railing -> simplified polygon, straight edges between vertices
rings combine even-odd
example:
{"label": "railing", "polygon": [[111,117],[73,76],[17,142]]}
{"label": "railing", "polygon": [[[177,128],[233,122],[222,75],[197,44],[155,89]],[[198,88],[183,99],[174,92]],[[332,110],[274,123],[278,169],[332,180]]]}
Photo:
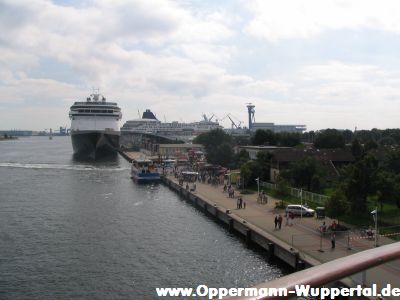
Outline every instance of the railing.
{"label": "railing", "polygon": [[[332,283],[341,279],[361,272],[365,270],[400,258],[400,242],[395,243],[364,251],[337,259],[308,269],[291,274],[269,282],[260,284],[253,288],[273,289],[282,288],[287,289],[287,291],[295,291],[296,285],[308,285],[311,287],[318,287]],[[288,297],[278,296],[261,296],[256,298],[252,296],[232,297],[228,299],[245,300],[258,300],[281,299],[293,297],[293,294],[288,293]]]}
{"label": "railing", "polygon": [[[317,204],[320,205],[325,205],[325,204],[329,199],[329,197],[324,195],[318,194],[295,188],[289,187],[287,187],[289,194],[292,196],[300,199],[301,198],[303,199],[304,203],[308,202],[312,202]],[[272,190],[276,190],[277,188],[277,184],[270,183],[266,182],[260,182],[260,186],[265,187],[268,189]]]}

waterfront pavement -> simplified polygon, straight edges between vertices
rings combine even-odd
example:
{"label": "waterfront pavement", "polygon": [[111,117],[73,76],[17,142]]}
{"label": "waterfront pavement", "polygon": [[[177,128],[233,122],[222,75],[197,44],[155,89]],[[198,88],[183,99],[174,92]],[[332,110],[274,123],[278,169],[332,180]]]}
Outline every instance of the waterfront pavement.
{"label": "waterfront pavement", "polygon": [[[275,209],[275,204],[278,200],[268,195],[268,200],[267,204],[263,204],[257,203],[257,194],[244,195],[240,195],[239,191],[235,191],[235,198],[229,198],[227,192],[223,192],[223,186],[220,185],[216,186],[196,182],[196,194],[211,203],[215,203],[219,207],[227,209],[247,222],[263,230],[293,248],[299,251],[300,257],[315,264],[323,263],[364,250],[369,249],[374,247],[374,239],[363,238],[358,232],[340,232],[336,234],[336,245],[335,249],[331,249],[331,234],[325,234],[322,238],[319,229],[324,220],[328,226],[333,222],[329,218],[321,219],[306,217],[301,218],[297,217],[294,220],[292,226],[287,226],[283,210]],[[374,282],[380,287],[384,287],[389,283],[394,287],[399,287],[400,279],[400,259],[368,270],[363,274],[357,274],[348,279],[355,286],[359,283],[365,282],[365,286],[371,286]],[[274,218],[280,214],[284,217],[281,229],[275,229]],[[237,197],[241,196],[246,203],[246,209],[237,209]],[[395,241],[385,237],[379,237],[379,245],[392,243]],[[172,176],[167,177],[177,183],[177,179]],[[396,299],[388,297],[387,299]]]}

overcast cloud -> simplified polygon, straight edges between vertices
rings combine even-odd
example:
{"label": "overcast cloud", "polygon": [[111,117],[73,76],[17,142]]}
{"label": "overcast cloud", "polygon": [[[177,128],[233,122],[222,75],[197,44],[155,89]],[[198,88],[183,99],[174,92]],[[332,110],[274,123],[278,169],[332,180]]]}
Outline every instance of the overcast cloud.
{"label": "overcast cloud", "polygon": [[[256,121],[271,122],[278,124],[306,124],[309,129],[334,128],[398,128],[398,112],[400,108],[400,38],[400,2],[393,0],[372,1],[368,0],[284,0],[280,1],[256,0],[207,1],[125,0],[59,1],[32,0],[28,1],[0,0],[0,107],[2,114],[0,129],[33,129],[37,130],[69,124],[68,111],[74,101],[85,99],[95,86],[110,100],[118,102],[123,112],[123,122],[137,117],[138,112],[148,108],[155,112],[159,119],[192,121],[201,119],[202,112],[222,118],[229,113],[246,122],[246,103],[251,102],[256,106]],[[222,125],[230,126],[226,118]]]}

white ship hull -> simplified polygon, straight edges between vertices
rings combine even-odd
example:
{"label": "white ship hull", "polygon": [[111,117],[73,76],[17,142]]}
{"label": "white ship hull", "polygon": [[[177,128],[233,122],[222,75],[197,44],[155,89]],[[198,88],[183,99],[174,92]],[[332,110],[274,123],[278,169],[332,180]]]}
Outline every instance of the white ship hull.
{"label": "white ship hull", "polygon": [[107,103],[105,98],[99,94],[93,94],[83,102],[76,102],[72,105],[70,110],[71,126],[71,137],[74,154],[74,157],[96,159],[105,156],[116,155],[119,149],[119,137],[120,139],[119,122],[121,115],[120,109],[115,102]]}

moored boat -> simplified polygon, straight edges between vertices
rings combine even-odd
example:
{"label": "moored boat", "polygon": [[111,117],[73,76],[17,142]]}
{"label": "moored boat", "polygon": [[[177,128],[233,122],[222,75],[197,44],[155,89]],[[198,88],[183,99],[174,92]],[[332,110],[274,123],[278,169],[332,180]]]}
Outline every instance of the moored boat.
{"label": "moored boat", "polygon": [[132,162],[131,171],[131,176],[134,181],[138,183],[146,183],[157,182],[161,179],[159,170],[152,160],[148,159],[137,159]]}

